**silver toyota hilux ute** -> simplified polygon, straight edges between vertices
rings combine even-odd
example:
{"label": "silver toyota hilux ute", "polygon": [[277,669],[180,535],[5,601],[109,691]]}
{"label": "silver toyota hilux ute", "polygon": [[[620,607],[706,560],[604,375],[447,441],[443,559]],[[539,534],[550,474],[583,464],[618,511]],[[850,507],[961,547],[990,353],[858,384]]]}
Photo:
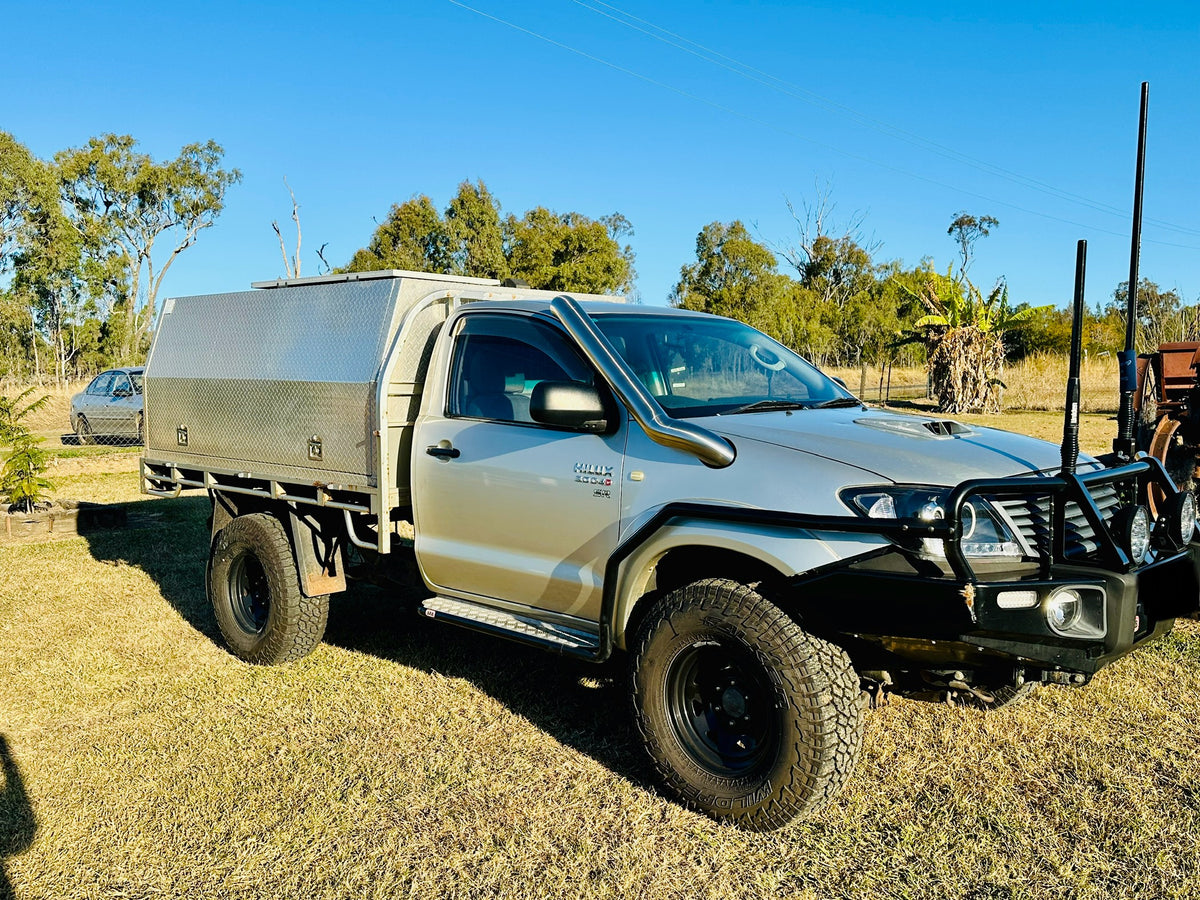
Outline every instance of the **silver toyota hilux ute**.
{"label": "silver toyota hilux ute", "polygon": [[633,717],[663,784],[688,806],[749,829],[773,829],[830,799],[852,772],[869,698],[887,692],[989,708],[1018,700],[1040,684],[1083,685],[1104,666],[1198,612],[1195,501],[1152,460],[1107,465],[1085,456],[1067,468],[1054,444],[998,430],[869,408],[786,347],[740,322],[701,314],[535,290],[487,280],[392,271],[262,283],[248,291],[167,301],[145,372],[144,491],[164,496],[205,489],[214,509],[206,584],[217,621],[233,653],[254,663],[284,663],[306,654],[322,640],[331,594],[366,576],[411,599],[416,571],[419,614],[594,661],[628,659]]}

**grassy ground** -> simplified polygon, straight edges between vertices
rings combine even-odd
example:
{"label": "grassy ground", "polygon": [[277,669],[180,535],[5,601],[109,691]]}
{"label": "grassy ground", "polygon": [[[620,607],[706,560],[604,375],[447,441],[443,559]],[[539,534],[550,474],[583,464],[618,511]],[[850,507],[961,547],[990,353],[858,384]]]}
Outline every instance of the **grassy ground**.
{"label": "grassy ground", "polygon": [[[1008,364],[1001,375],[1004,386],[1002,402],[1004,410],[1029,410],[1050,411],[1063,409],[1068,371],[1067,356],[1041,355]],[[827,369],[828,373],[842,378],[851,391],[858,393],[862,384],[864,388],[860,396],[874,404],[891,390],[891,397],[910,398],[921,394],[912,387],[926,385],[925,367],[894,367],[890,373],[869,366],[864,383],[859,368]],[[1080,370],[1081,410],[1088,412],[1113,414],[1117,409],[1119,401],[1117,363],[1113,357],[1093,358],[1082,361]]]}
{"label": "grassy ground", "polygon": [[[1102,672],[1085,689],[1043,689],[1024,705],[989,713],[896,700],[871,713],[861,766],[847,790],[826,810],[778,834],[750,836],[685,811],[657,793],[627,720],[623,681],[615,670],[597,670],[419,619],[381,592],[362,590],[337,598],[325,644],[304,661],[274,669],[243,665],[222,648],[203,591],[206,504],[199,498],[139,501],[158,515],[151,527],[0,549],[0,898],[353,897],[600,897],[1193,898],[1200,893],[1200,760],[1195,749],[1200,690],[1200,626],[1187,622],[1169,639]],[[136,500],[136,455],[113,448],[87,448],[88,455],[58,457],[59,494],[84,499]],[[1112,427],[1098,416],[1084,447],[1103,451]],[[1057,416],[1002,419],[1057,434]]]}

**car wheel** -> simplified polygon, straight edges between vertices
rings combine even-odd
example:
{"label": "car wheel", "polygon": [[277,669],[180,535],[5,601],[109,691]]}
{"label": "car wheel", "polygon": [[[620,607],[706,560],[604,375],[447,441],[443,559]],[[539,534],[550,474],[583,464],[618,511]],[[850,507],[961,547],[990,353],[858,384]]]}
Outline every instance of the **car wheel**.
{"label": "car wheel", "polygon": [[212,549],[208,571],[208,589],[218,626],[233,653],[249,663],[269,665],[289,662],[305,656],[320,643],[327,623],[329,606],[329,595],[306,597],[301,591],[290,544],[282,523],[272,515],[260,513],[237,517],[218,534]]}
{"label": "car wheel", "polygon": [[138,413],[136,420],[136,440],[139,445],[144,445],[144,413]]}
{"label": "car wheel", "polygon": [[75,434],[79,444],[90,444],[94,442],[94,436],[89,423],[83,415],[79,415],[76,419],[75,428]]}
{"label": "car wheel", "polygon": [[864,696],[848,657],[839,647],[806,633],[782,610],[750,587],[726,580],[712,579],[697,582],[667,595],[648,616],[637,637],[631,692],[635,718],[648,752],[661,779],[687,806],[752,831],[774,830],[830,800],[850,776],[861,745]]}

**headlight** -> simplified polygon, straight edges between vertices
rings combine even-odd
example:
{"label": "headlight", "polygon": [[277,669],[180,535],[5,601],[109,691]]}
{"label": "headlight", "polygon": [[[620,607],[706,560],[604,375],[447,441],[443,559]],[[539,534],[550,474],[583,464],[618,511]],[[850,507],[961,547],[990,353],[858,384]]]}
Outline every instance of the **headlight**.
{"label": "headlight", "polygon": [[[882,519],[914,518],[929,522],[945,518],[945,501],[949,492],[945,488],[927,487],[852,488],[842,494],[843,502],[866,517]],[[961,547],[965,556],[977,558],[1021,558],[1022,552],[1008,527],[990,505],[982,498],[972,498],[963,504],[961,516]],[[944,542],[939,539],[922,539],[921,555],[937,558],[945,558]]]}

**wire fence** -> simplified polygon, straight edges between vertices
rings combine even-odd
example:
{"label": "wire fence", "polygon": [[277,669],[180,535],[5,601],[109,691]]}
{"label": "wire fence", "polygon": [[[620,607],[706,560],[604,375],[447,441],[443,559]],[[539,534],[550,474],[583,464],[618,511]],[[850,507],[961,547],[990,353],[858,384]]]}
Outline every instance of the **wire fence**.
{"label": "wire fence", "polygon": [[906,402],[930,398],[929,380],[923,368],[885,366],[881,368],[870,367],[863,369],[831,369],[826,372],[840,379],[847,389],[866,402],[885,406],[893,402]]}

